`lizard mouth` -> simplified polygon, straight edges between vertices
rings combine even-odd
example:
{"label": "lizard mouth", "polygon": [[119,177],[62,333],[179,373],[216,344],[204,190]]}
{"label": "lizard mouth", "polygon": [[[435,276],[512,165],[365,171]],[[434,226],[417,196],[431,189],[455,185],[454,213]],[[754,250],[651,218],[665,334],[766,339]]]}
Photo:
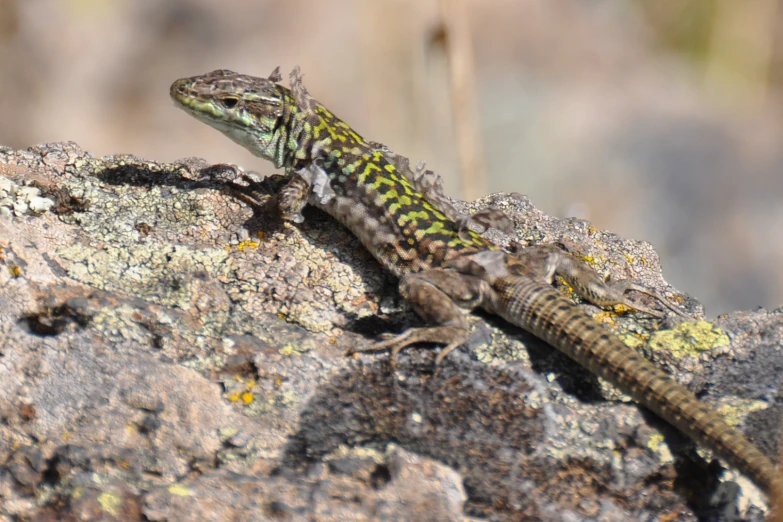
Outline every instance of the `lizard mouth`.
{"label": "lizard mouth", "polygon": [[193,88],[193,78],[182,78],[173,82],[170,88],[170,96],[174,102],[175,106],[194,116],[198,120],[215,126],[224,127],[224,122],[222,116],[216,109],[214,104],[201,100],[196,89]]}
{"label": "lizard mouth", "polygon": [[204,112],[211,113],[212,105],[207,100],[203,100],[194,84],[194,78],[182,78],[173,82],[170,88],[170,96],[177,106],[189,112],[198,118],[199,114]]}
{"label": "lizard mouth", "polygon": [[173,82],[170,88],[170,96],[179,104],[184,104],[186,100],[192,99],[193,95],[190,88],[189,90],[187,85],[192,84],[192,79],[188,78],[182,78]]}

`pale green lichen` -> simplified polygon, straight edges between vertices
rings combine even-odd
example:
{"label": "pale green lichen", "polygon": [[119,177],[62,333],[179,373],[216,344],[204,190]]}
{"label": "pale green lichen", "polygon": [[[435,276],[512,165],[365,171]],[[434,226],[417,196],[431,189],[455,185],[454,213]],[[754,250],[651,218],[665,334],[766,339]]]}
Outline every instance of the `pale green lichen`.
{"label": "pale green lichen", "polygon": [[297,405],[300,401],[299,397],[297,396],[295,391],[291,390],[285,390],[280,397],[280,403],[284,406],[291,408]]}
{"label": "pale green lichen", "polygon": [[353,447],[341,444],[333,451],[323,456],[323,462],[346,459],[366,459],[371,460],[379,464],[385,463],[391,450],[397,447],[395,444],[388,444],[384,451],[380,451],[374,448],[362,447]]}
{"label": "pale green lichen", "polygon": [[57,254],[63,259],[71,262],[66,268],[69,276],[79,281],[99,289],[110,291],[120,291],[145,298],[160,304],[177,306],[184,310],[189,310],[193,299],[191,286],[179,284],[189,275],[206,272],[216,278],[222,276],[231,269],[224,264],[227,254],[223,249],[194,250],[185,246],[167,246],[138,245],[132,249],[122,246],[108,245],[99,249],[81,244],[75,244],[58,250]]}

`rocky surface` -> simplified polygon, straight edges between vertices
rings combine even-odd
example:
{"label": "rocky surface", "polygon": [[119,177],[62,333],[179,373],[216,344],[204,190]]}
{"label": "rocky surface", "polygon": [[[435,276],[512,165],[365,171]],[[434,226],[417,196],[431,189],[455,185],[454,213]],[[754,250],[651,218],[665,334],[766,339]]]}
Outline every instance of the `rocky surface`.
{"label": "rocky surface", "polygon": [[[474,315],[475,336],[434,372],[431,350],[410,350],[392,368],[385,354],[345,357],[345,350],[419,321],[396,294],[395,284],[349,233],[324,214],[310,208],[301,227],[279,223],[270,210],[277,178],[259,180],[230,166],[209,166],[192,158],[176,164],[160,164],[126,156],[95,159],[71,142],[0,152],[0,233],[0,520],[469,520],[471,516],[493,520],[762,520],[766,505],[758,490],[660,420],[543,343],[491,316]],[[723,413],[769,454],[776,454],[783,418],[780,376],[783,371],[783,309],[733,313],[709,323],[702,320],[700,303],[668,286],[661,277],[657,256],[649,244],[621,239],[578,220],[555,220],[537,211],[524,196],[512,194],[487,197],[470,207],[501,206],[516,223],[516,240],[530,243],[560,241],[606,276],[631,279],[659,291],[694,318],[680,323],[584,307]]]}

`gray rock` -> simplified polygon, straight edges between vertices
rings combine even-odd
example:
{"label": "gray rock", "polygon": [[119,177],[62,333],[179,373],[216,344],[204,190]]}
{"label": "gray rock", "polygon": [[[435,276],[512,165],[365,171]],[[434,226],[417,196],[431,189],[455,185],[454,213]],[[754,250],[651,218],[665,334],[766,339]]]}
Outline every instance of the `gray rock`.
{"label": "gray rock", "polygon": [[[0,217],[0,500],[0,518],[94,520],[465,520],[475,516],[495,520],[692,520],[725,517],[762,521],[765,505],[757,491],[668,426],[548,346],[493,317],[474,316],[475,336],[433,372],[431,350],[405,351],[393,369],[386,354],[345,358],[346,348],[367,344],[378,334],[419,322],[397,295],[395,283],[349,233],[317,210],[307,210],[302,226],[282,225],[266,208],[277,179],[256,181],[238,169],[195,162],[162,164],[125,156],[95,159],[72,143],[53,143],[18,151],[0,147],[0,176],[21,187],[32,179],[54,206],[38,215]],[[774,453],[780,441],[783,310],[739,312],[714,320],[664,323],[639,314],[616,314],[581,305],[728,416],[767,452]],[[497,194],[458,209],[500,207],[514,220],[517,242],[561,241],[605,275],[635,280],[662,293],[696,318],[703,316],[698,302],[665,284],[652,246],[595,229],[583,220],[557,220],[540,213],[520,194]],[[491,231],[496,242],[513,239]]]}

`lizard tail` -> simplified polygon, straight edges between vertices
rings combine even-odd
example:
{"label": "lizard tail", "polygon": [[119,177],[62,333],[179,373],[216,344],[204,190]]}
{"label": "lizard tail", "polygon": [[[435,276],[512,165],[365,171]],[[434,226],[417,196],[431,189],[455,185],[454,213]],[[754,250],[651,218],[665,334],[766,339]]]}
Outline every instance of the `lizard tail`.
{"label": "lizard tail", "polygon": [[730,426],[715,412],[669,375],[656,367],[636,351],[628,347],[606,328],[597,322],[549,285],[532,279],[519,277],[505,277],[492,282],[499,302],[494,312],[511,323],[521,327],[555,347],[595,374],[607,380],[698,443],[706,445],[750,478],[760,488],[769,495],[776,483],[781,480],[772,461],[743,436],[738,430]]}

